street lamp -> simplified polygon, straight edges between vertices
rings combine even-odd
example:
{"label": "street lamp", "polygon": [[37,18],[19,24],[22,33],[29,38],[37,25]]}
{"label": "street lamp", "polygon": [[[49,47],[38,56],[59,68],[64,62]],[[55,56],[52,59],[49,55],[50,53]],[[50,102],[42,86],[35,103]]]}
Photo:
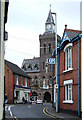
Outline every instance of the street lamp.
{"label": "street lamp", "polygon": [[[50,13],[55,15],[55,52],[56,50],[55,59],[55,70],[56,82],[56,86],[58,86],[57,73],[57,14],[55,13]],[[58,112],[58,92],[56,88],[56,112]]]}

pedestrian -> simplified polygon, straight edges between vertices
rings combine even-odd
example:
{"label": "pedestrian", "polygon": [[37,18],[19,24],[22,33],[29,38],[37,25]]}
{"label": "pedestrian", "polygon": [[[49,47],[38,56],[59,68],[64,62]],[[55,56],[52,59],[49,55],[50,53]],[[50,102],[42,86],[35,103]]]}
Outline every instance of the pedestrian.
{"label": "pedestrian", "polygon": [[25,99],[23,95],[22,102],[23,100],[23,105],[25,103]]}

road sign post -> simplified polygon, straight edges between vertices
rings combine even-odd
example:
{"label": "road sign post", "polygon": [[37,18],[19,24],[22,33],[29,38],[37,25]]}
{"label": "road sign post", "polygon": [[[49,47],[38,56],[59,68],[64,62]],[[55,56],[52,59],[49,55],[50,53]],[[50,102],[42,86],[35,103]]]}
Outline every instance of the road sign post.
{"label": "road sign post", "polygon": [[[56,52],[55,57],[56,61],[55,62],[55,72],[56,80],[56,84],[58,84],[57,75],[57,14],[55,13],[51,13],[55,15],[55,48]],[[56,112],[58,112],[58,98],[57,96],[56,105]],[[57,91],[57,95],[58,97],[58,93]]]}

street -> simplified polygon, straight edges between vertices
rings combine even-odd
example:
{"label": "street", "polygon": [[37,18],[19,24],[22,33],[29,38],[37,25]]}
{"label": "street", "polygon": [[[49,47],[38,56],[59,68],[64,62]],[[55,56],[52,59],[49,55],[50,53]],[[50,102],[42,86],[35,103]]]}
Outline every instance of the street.
{"label": "street", "polygon": [[9,118],[13,118],[17,120],[29,118],[28,119],[32,118],[30,119],[34,118],[32,119],[36,118],[39,119],[39,120],[43,118],[44,119],[45,119],[49,120],[47,119],[51,120],[55,118],[57,118],[53,116],[48,114],[47,112],[46,114],[46,108],[47,106],[51,106],[51,104],[42,104],[44,105],[39,104],[35,105],[37,104],[18,104],[14,105],[7,105],[5,110],[6,118],[8,119]]}

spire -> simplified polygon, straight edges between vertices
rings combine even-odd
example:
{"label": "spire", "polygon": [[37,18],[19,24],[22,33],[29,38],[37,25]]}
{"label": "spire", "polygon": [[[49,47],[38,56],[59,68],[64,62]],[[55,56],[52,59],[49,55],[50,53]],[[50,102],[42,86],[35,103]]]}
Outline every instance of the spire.
{"label": "spire", "polygon": [[51,3],[50,6],[50,10],[47,18],[46,23],[54,23],[54,21],[53,17],[51,13]]}
{"label": "spire", "polygon": [[50,3],[50,8],[47,19],[45,25],[45,31],[46,35],[48,33],[54,33],[55,31],[55,25],[53,17],[51,11],[51,5]]}

